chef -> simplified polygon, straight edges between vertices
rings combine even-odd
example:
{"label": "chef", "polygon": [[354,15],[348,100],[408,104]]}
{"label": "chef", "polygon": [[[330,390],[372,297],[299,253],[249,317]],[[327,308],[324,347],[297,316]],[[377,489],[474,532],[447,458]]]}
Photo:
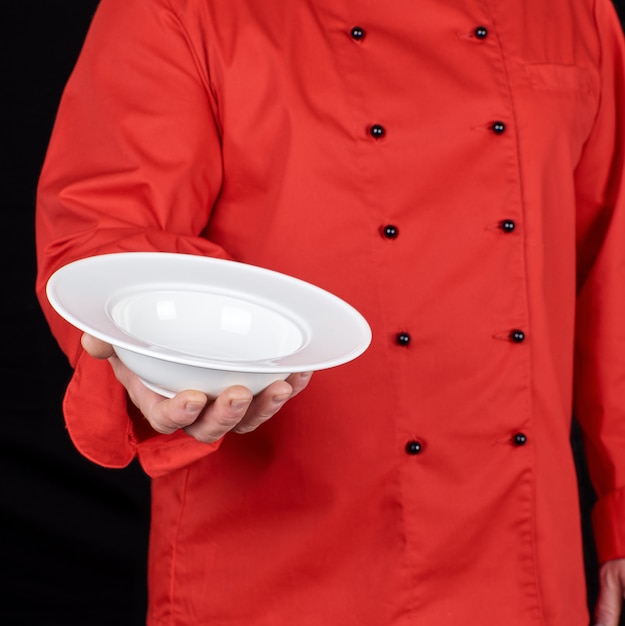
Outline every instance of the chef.
{"label": "chef", "polygon": [[[75,370],[63,403],[69,434],[83,455],[106,467],[125,467],[136,455],[152,479],[152,520],[149,563],[149,626],[482,626],[588,626],[575,469],[568,440],[573,413],[581,425],[597,500],[593,518],[603,586],[594,624],[617,626],[625,579],[625,44],[610,0],[470,0],[378,3],[370,0],[102,0],[63,97],[40,181],[37,212],[38,292],[53,331]],[[277,383],[255,397],[238,385],[211,399],[191,389],[169,400],[150,392],[114,356],[110,347],[81,334],[53,313],[43,293],[51,272],[77,258],[124,251],[166,251],[225,258],[277,270],[317,284],[353,304],[372,325],[373,342],[365,354],[347,365]]]}

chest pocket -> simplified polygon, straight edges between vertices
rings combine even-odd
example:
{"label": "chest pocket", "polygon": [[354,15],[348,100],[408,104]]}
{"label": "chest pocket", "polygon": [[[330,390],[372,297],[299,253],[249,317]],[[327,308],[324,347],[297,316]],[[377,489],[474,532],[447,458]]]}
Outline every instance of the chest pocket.
{"label": "chest pocket", "polygon": [[598,79],[590,69],[576,65],[544,63],[525,64],[526,82],[533,100],[538,103],[536,114],[542,119],[542,125],[546,132],[564,133],[572,143],[571,148],[576,152],[580,151],[592,127],[596,113],[598,101]]}
{"label": "chest pocket", "polygon": [[592,96],[595,90],[591,72],[585,68],[574,65],[567,65],[542,63],[540,64],[527,64],[525,67],[530,86],[535,89],[557,92],[557,91],[572,92],[583,94],[587,96]]}

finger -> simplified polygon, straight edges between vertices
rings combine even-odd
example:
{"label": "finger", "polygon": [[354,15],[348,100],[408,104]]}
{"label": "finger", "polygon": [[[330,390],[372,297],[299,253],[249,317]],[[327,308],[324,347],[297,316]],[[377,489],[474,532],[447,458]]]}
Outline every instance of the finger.
{"label": "finger", "polygon": [[142,395],[140,409],[155,430],[160,433],[169,434],[181,429],[186,429],[193,425],[200,417],[207,404],[208,400],[206,396],[200,392],[190,390],[182,392],[171,398],[165,398],[144,387],[145,391]]}
{"label": "finger", "polygon": [[247,388],[235,386],[230,388],[216,399],[214,403],[209,406],[201,417],[189,427],[185,428],[185,432],[201,441],[208,442],[215,441],[231,431],[241,434],[249,432],[257,428],[276,414],[286,401],[304,389],[311,378],[311,373],[292,374],[286,381],[277,381],[268,387],[253,398]]}
{"label": "finger", "polygon": [[600,591],[595,613],[595,626],[618,626],[619,619],[624,597],[624,589],[622,585],[617,571],[607,563],[600,569]]}
{"label": "finger", "polygon": [[184,391],[171,398],[166,398],[148,389],[138,377],[133,373],[116,357],[111,357],[109,360],[117,378],[125,387],[131,400],[139,409],[155,431],[164,434],[169,434],[186,427],[196,421],[204,409],[208,401],[207,396],[201,392],[192,390]]}
{"label": "finger", "polygon": [[256,396],[251,403],[245,415],[240,422],[233,430],[238,433],[247,433],[255,429],[275,415],[282,406],[292,397],[294,390],[291,384],[286,381],[276,381],[270,385]]}
{"label": "finger", "polygon": [[207,443],[216,441],[232,430],[236,429],[245,416],[253,400],[252,392],[245,387],[237,385],[229,388],[223,392],[211,403],[205,409],[194,422],[184,429],[186,433],[200,441]]}
{"label": "finger", "polygon": [[293,390],[291,394],[291,398],[298,394],[307,386],[310,381],[312,376],[312,372],[304,372],[290,375],[286,380],[291,386]]}
{"label": "finger", "polygon": [[81,336],[81,344],[85,351],[93,357],[100,359],[105,359],[114,355],[113,346],[86,333]]}
{"label": "finger", "polygon": [[285,403],[303,390],[308,384],[312,376],[311,372],[291,374],[285,381],[277,381],[268,387],[255,397],[251,405],[243,419],[233,430],[239,434],[249,432],[257,428],[276,414]]}

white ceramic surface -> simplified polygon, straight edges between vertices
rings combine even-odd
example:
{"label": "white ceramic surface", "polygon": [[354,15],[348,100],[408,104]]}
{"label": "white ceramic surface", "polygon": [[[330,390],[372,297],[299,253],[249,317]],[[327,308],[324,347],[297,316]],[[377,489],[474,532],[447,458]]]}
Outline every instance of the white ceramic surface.
{"label": "white ceramic surface", "polygon": [[247,264],[200,256],[153,252],[135,252],[102,255],[79,260],[60,269],[50,279],[47,286],[47,298],[58,313],[77,328],[113,345],[118,357],[151,388],[168,397],[184,389],[197,389],[214,396],[231,384],[243,384],[256,393],[275,380],[286,378],[290,373],[325,369],[346,363],[364,353],[371,340],[371,330],[362,315],[341,299],[311,284],[286,275]]}

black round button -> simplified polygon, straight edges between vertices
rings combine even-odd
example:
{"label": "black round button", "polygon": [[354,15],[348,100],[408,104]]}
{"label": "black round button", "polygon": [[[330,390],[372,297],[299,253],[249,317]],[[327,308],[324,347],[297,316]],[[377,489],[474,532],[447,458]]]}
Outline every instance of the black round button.
{"label": "black round button", "polygon": [[385,135],[386,131],[384,127],[379,124],[375,124],[370,127],[369,132],[374,139],[379,139],[383,137]]}
{"label": "black round button", "polygon": [[388,224],[390,225],[385,225],[382,229],[382,233],[384,237],[390,239],[394,239],[398,237],[399,231],[398,227],[394,225]]}
{"label": "black round button", "polygon": [[486,27],[482,26],[478,26],[475,30],[474,32],[475,36],[479,39],[485,39],[488,35],[488,31]]}
{"label": "black round button", "polygon": [[515,434],[513,438],[512,439],[512,443],[516,446],[522,446],[526,444],[527,442],[527,437],[524,433],[518,432],[520,433]]}
{"label": "black round button", "polygon": [[412,440],[406,443],[405,449],[406,453],[410,455],[416,455],[420,454],[423,450],[423,446],[420,442],[415,440]]}
{"label": "black round button", "polygon": [[356,40],[361,40],[365,37],[365,32],[363,28],[359,26],[355,26],[351,29],[350,33],[351,37]]}
{"label": "black round button", "polygon": [[505,132],[506,128],[504,122],[500,121],[495,121],[492,125],[491,127],[492,131],[496,134],[502,134]]}
{"label": "black round button", "polygon": [[523,331],[518,329],[515,329],[510,332],[509,336],[510,340],[516,343],[520,343],[524,341],[526,337],[524,332]]}
{"label": "black round button", "polygon": [[407,346],[410,342],[411,338],[409,334],[405,332],[402,332],[397,335],[396,339],[398,344],[402,346]]}
{"label": "black round button", "polygon": [[500,227],[504,232],[509,233],[513,232],[515,230],[516,226],[515,222],[513,220],[509,219],[505,219],[500,222]]}

